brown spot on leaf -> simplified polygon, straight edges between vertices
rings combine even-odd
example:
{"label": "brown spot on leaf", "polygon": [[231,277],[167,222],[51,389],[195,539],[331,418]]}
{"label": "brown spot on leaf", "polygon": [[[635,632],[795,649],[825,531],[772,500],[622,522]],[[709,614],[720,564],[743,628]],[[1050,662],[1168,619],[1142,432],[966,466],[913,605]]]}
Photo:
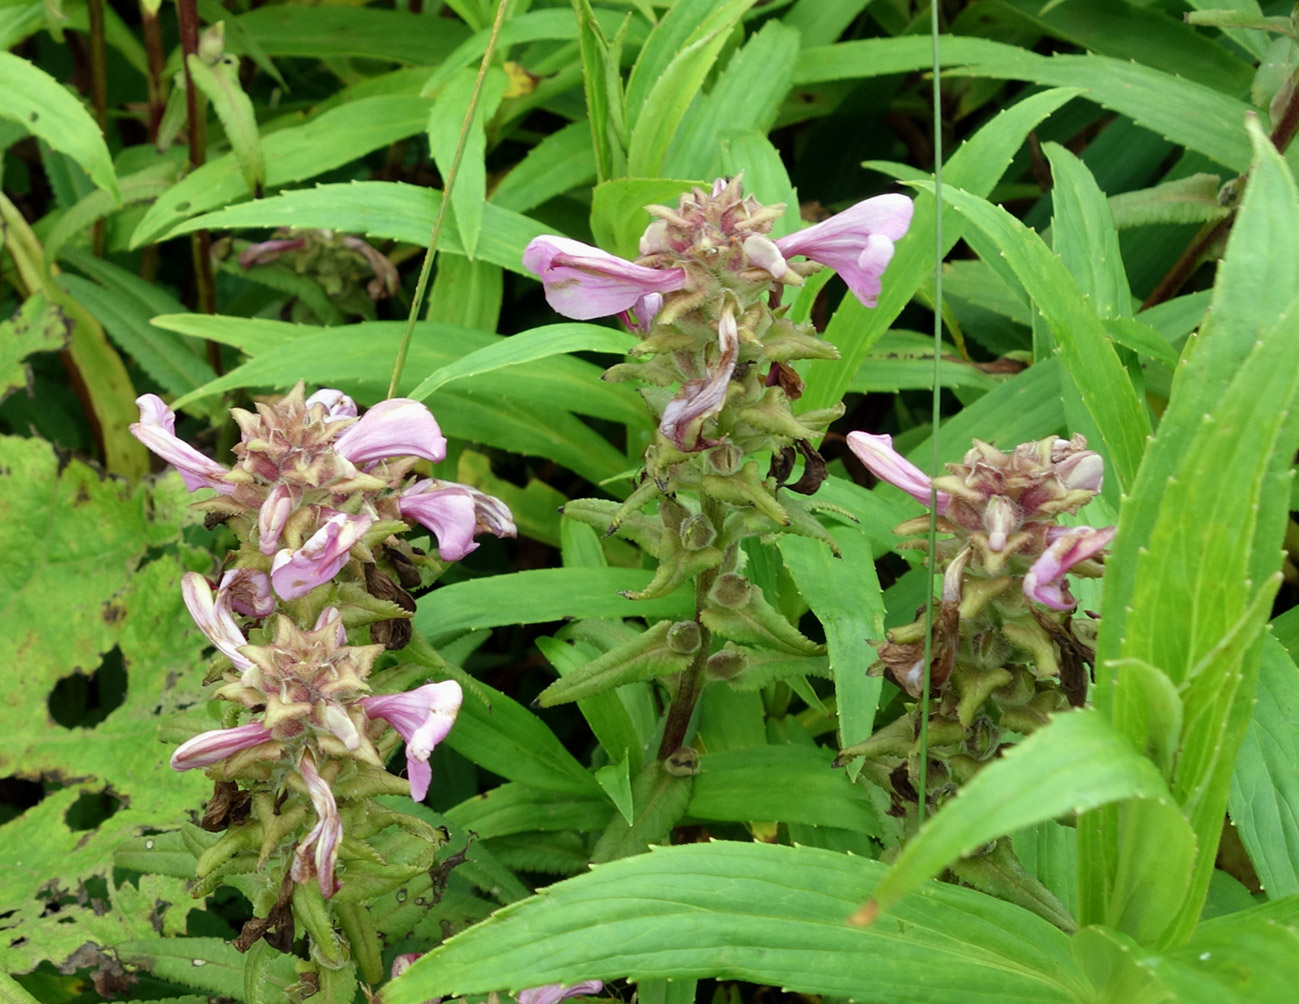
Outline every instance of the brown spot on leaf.
{"label": "brown spot on leaf", "polygon": [[105,623],[109,625],[115,625],[121,621],[126,615],[126,610],[124,606],[110,602],[105,604],[102,609],[101,616]]}

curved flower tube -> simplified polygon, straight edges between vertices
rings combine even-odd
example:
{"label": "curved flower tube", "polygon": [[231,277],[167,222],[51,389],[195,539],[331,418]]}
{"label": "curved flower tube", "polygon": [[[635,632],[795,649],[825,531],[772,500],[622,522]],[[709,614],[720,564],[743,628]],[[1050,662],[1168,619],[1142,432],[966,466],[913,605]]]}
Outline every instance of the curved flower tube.
{"label": "curved flower tube", "polygon": [[651,293],[662,294],[682,289],[687,278],[682,268],[656,269],[638,265],[587,244],[558,236],[546,235],[535,238],[527,245],[523,257],[524,266],[539,276],[544,285],[547,302],[557,312],[574,319],[585,320],[617,314],[634,308],[643,297]]}
{"label": "curved flower tube", "polygon": [[374,516],[367,514],[333,513],[298,550],[281,549],[272,562],[271,578],[276,594],[286,600],[296,599],[332,579],[347,561],[350,550],[362,537],[374,521]]}
{"label": "curved flower tube", "polygon": [[205,732],[187,741],[175,750],[169,763],[173,770],[180,771],[208,767],[225,759],[235,753],[273,739],[272,733],[262,723],[251,723],[242,726]]}
{"label": "curved flower tube", "polygon": [[439,556],[445,561],[461,560],[479,546],[473,539],[477,533],[489,532],[500,538],[516,536],[517,530],[510,512],[503,502],[470,486],[433,479],[424,479],[411,485],[397,500],[402,518],[417,521],[433,532],[438,541]]}
{"label": "curved flower tube", "polygon": [[392,398],[374,405],[353,425],[340,434],[334,443],[334,450],[354,464],[361,465],[396,456],[416,456],[436,463],[444,459],[446,454],[446,440],[433,416],[423,404],[410,399]]}
{"label": "curved flower tube", "polygon": [[733,312],[728,308],[723,312],[718,325],[718,345],[720,352],[717,363],[706,378],[688,381],[664,409],[659,428],[663,435],[673,441],[678,448],[689,453],[715,444],[702,437],[702,424],[721,410],[735,367],[738,351],[738,331]]}
{"label": "curved flower tube", "polygon": [[[926,506],[931,503],[931,479],[892,448],[892,436],[885,434],[875,435],[859,431],[847,433],[846,440],[851,450],[864,465],[877,477],[901,489]],[[946,509],[951,497],[947,493],[939,491],[937,495],[937,508],[941,515]]]}
{"label": "curved flower tube", "polygon": [[894,243],[907,233],[914,207],[911,198],[897,194],[887,194],[862,201],[822,222],[777,240],[775,244],[785,257],[801,255],[834,269],[844,280],[865,307],[875,307],[881,288],[881,277],[894,254]]}
{"label": "curved flower tube", "polygon": [[342,825],[330,786],[318,773],[310,752],[304,752],[298,768],[317,816],[317,823],[295,850],[290,876],[297,882],[305,882],[315,873],[322,895],[328,900],[342,884],[334,876],[338,850],[343,834]]}
{"label": "curved flower tube", "polygon": [[1064,576],[1072,567],[1104,550],[1114,538],[1117,527],[1096,528],[1085,526],[1066,528],[1054,536],[1046,550],[1034,563],[1024,577],[1023,590],[1027,598],[1059,611],[1073,610],[1077,602],[1069,593]]}
{"label": "curved flower tube", "polygon": [[174,435],[175,414],[156,394],[145,394],[136,399],[141,421],[129,425],[129,431],[145,446],[179,471],[188,489],[192,492],[202,487],[210,487],[223,494],[234,493],[235,486],[226,482],[223,477],[229,473],[227,468],[201,453]]}
{"label": "curved flower tube", "polygon": [[278,484],[269,493],[259,509],[257,525],[259,550],[266,556],[274,554],[278,548],[281,534],[287,521],[294,510],[293,495],[286,484]]}
{"label": "curved flower tube", "polygon": [[463,693],[459,684],[452,680],[439,683],[431,683],[405,693],[372,696],[361,699],[360,704],[368,717],[385,719],[406,741],[407,768],[413,801],[420,802],[426,796],[431,780],[431,768],[428,761],[434,747],[448,735],[463,701]]}
{"label": "curved flower tube", "polygon": [[240,567],[227,570],[223,575],[218,586],[215,603],[216,607],[230,609],[244,616],[258,618],[268,617],[275,609],[270,580],[266,573],[252,568]]}
{"label": "curved flower tube", "polygon": [[188,572],[182,578],[182,594],[185,605],[196,624],[213,645],[241,671],[251,668],[252,662],[240,653],[239,649],[247,644],[247,640],[233,618],[228,590],[214,594],[208,580],[197,572]]}

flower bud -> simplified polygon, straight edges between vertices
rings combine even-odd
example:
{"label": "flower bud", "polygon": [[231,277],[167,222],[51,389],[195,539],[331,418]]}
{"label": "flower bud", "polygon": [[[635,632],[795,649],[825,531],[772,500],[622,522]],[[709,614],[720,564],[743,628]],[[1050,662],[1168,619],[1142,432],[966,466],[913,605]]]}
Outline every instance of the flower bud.
{"label": "flower bud", "polygon": [[723,476],[729,476],[734,474],[739,470],[742,457],[741,451],[729,442],[723,442],[708,452],[707,457],[709,465],[719,474]]}
{"label": "flower bud", "polygon": [[735,573],[727,573],[718,577],[709,596],[714,603],[727,608],[736,609],[744,607],[749,601],[752,591],[751,583],[742,575]]}
{"label": "flower bud", "polygon": [[709,657],[705,665],[707,674],[711,679],[724,680],[730,680],[735,678],[747,668],[748,662],[747,656],[741,651],[736,649],[722,649]]}
{"label": "flower bud", "polygon": [[693,514],[683,521],[680,528],[680,534],[683,545],[689,550],[695,551],[710,546],[716,538],[716,531],[708,517],[702,514]]}
{"label": "flower bud", "polygon": [[682,655],[690,655],[697,651],[700,645],[701,639],[700,629],[698,623],[694,621],[681,621],[673,624],[668,630],[666,639],[668,647],[672,652]]}

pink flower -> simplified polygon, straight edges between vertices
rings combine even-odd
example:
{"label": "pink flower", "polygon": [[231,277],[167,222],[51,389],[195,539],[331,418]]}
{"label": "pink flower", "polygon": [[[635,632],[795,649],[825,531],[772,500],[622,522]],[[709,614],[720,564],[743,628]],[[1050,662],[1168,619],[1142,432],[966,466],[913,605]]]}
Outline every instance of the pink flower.
{"label": "pink flower", "polygon": [[[886,434],[876,435],[858,431],[848,433],[846,439],[850,448],[860,461],[877,477],[901,489],[926,506],[931,503],[931,479],[892,448],[892,437]],[[946,510],[950,498],[945,492],[937,492],[938,511],[941,515]]]}
{"label": "pink flower", "polygon": [[336,512],[332,514],[298,550],[281,549],[272,562],[271,578],[276,594],[286,600],[296,599],[332,579],[347,561],[350,550],[372,525],[374,517],[368,514],[355,515]]}
{"label": "pink flower", "polygon": [[317,817],[317,823],[295,850],[290,873],[295,882],[305,882],[314,874],[317,878],[322,895],[329,899],[341,885],[334,877],[338,849],[343,833],[336,803],[329,785],[318,773],[310,753],[305,751],[297,769],[304,782]]}
{"label": "pink flower", "polygon": [[355,418],[358,414],[358,409],[353,399],[340,390],[329,388],[321,388],[305,399],[304,405],[307,409],[316,404],[322,405],[325,409],[327,419]]}
{"label": "pink flower", "polygon": [[761,234],[752,234],[743,241],[743,250],[750,266],[764,269],[775,279],[781,279],[788,270],[788,265],[779,246],[769,238]]}
{"label": "pink flower", "polygon": [[1054,465],[1055,472],[1070,490],[1082,490],[1099,493],[1102,489],[1103,481],[1104,462],[1100,455],[1092,451],[1083,450],[1072,454],[1062,461]]}
{"label": "pink flower", "polygon": [[[228,591],[214,594],[210,585],[205,577],[195,572],[189,572],[182,577],[182,596],[190,615],[209,641],[241,671],[251,668],[252,662],[240,653],[239,649],[247,644],[247,640],[233,618]],[[227,573],[224,584],[231,573]]]}
{"label": "pink flower", "polygon": [[278,484],[269,493],[259,509],[258,520],[258,545],[261,552],[268,556],[274,554],[278,548],[280,536],[289,517],[294,510],[294,503],[291,491],[286,484]]}
{"label": "pink flower", "polygon": [[391,457],[416,456],[435,462],[443,460],[446,454],[446,441],[432,415],[423,404],[409,399],[395,398],[377,403],[356,423],[339,435],[334,444],[335,451],[354,464],[361,465]]}
{"label": "pink flower", "polygon": [[302,237],[287,239],[273,239],[253,244],[240,253],[238,260],[242,268],[247,269],[255,265],[264,265],[272,263],[284,254],[303,249],[308,242]]}
{"label": "pink flower", "polygon": [[175,414],[156,394],[145,394],[136,399],[140,414],[140,422],[130,424],[130,432],[151,451],[176,468],[191,492],[203,487],[210,487],[223,494],[231,494],[236,487],[226,482],[223,477],[229,472],[227,468],[206,456],[174,435]]}
{"label": "pink flower", "polygon": [[217,589],[215,604],[217,608],[225,607],[247,617],[264,618],[274,612],[275,604],[272,596],[270,579],[265,572],[246,567],[241,567],[228,570],[224,573]]}
{"label": "pink flower", "polygon": [[518,1004],[557,1004],[566,999],[597,994],[604,988],[601,980],[588,980],[575,985],[551,984],[523,990],[516,995]]}
{"label": "pink flower", "polygon": [[662,307],[663,297],[660,293],[649,293],[640,297],[632,308],[621,311],[618,316],[628,330],[643,335],[648,334],[652,326],[654,318]]}
{"label": "pink flower", "polygon": [[776,241],[776,245],[785,257],[800,255],[835,269],[864,306],[874,307],[881,288],[880,278],[894,254],[894,242],[906,234],[913,212],[912,200],[903,195],[889,194],[865,200],[822,222]]}
{"label": "pink flower", "polygon": [[1048,532],[1049,547],[1034,563],[1024,577],[1023,588],[1026,597],[1056,610],[1072,610],[1077,602],[1069,593],[1064,576],[1072,567],[1104,550],[1115,536],[1116,527],[1096,528],[1081,526],[1070,528],[1051,528],[1058,533]]}
{"label": "pink flower", "polygon": [[738,332],[733,313],[728,307],[723,313],[718,323],[718,340],[719,356],[715,365],[706,378],[688,381],[664,409],[659,428],[663,435],[670,439],[683,451],[692,452],[716,444],[702,437],[702,428],[705,421],[717,414],[723,406],[734,370],[738,352]]}
{"label": "pink flower", "polygon": [[477,533],[490,532],[499,538],[516,536],[517,531],[510,512],[503,502],[470,486],[433,479],[424,479],[411,485],[398,499],[398,505],[403,519],[418,521],[432,531],[437,538],[440,558],[450,561],[460,560],[478,547],[473,538]]}
{"label": "pink flower", "polygon": [[557,236],[541,236],[532,240],[525,249],[523,260],[525,267],[539,276],[544,285],[547,302],[559,313],[580,321],[615,314],[635,308],[643,296],[650,293],[666,293],[682,289],[687,278],[682,268],[656,269],[638,265],[581,242]]}
{"label": "pink flower", "polygon": [[435,746],[447,736],[463,701],[463,691],[457,682],[450,680],[440,683],[431,683],[405,693],[373,696],[361,699],[360,704],[369,718],[382,718],[401,734],[406,743],[407,767],[413,801],[420,802],[426,796],[431,779],[431,769],[427,761]]}
{"label": "pink flower", "polygon": [[260,723],[252,723],[242,726],[205,732],[183,743],[173,754],[170,761],[172,769],[179,771],[208,767],[240,751],[273,739],[272,733]]}

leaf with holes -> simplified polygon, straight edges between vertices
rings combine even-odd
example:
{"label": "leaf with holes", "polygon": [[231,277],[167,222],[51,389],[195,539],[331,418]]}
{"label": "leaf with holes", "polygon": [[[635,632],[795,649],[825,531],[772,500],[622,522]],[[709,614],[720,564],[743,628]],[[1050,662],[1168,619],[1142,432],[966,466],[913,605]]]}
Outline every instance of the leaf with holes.
{"label": "leaf with holes", "polygon": [[6,903],[0,965],[12,972],[29,971],[43,959],[63,960],[89,940],[99,945],[153,934],[147,911],[114,909],[118,896],[111,883],[114,849],[146,826],[165,825],[200,805],[208,785],[202,777],[174,774],[167,766],[167,749],[156,741],[158,714],[199,694],[201,639],[185,612],[178,587],[183,563],[170,551],[143,565],[148,549],[165,547],[179,538],[187,494],[174,473],[149,486],[127,487],[74,460],[60,472],[56,453],[42,441],[6,438],[0,441],[0,607],[7,630],[0,644],[0,660],[11,669],[0,719],[0,774],[27,789],[34,804],[0,827],[2,845],[14,849],[0,873],[0,902]]}

